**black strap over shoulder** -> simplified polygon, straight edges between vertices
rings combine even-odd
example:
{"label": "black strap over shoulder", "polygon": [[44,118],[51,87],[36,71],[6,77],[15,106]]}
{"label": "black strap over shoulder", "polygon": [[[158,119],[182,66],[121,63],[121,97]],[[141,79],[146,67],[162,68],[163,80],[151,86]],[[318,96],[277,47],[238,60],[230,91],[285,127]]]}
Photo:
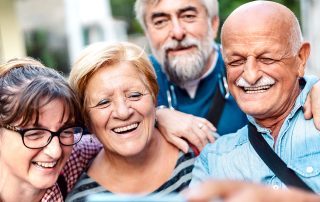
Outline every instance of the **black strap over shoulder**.
{"label": "black strap over shoulder", "polygon": [[225,99],[221,92],[220,88],[219,87],[219,82],[216,86],[215,94],[214,95],[213,100],[213,104],[212,104],[207,116],[207,119],[216,127],[217,127],[222,114],[225,102]]}
{"label": "black strap over shoulder", "polygon": [[260,157],[264,162],[274,173],[280,180],[288,186],[292,186],[311,192],[315,193],[314,192],[305,182],[300,179],[294,171],[287,167],[286,163],[282,161],[282,160],[274,151],[268,144],[253,124],[249,123],[248,125],[249,135],[249,140],[251,144]]}
{"label": "black strap over shoulder", "polygon": [[67,187],[67,183],[65,177],[61,174],[60,174],[57,181],[58,185],[64,200],[65,200],[68,193]]}

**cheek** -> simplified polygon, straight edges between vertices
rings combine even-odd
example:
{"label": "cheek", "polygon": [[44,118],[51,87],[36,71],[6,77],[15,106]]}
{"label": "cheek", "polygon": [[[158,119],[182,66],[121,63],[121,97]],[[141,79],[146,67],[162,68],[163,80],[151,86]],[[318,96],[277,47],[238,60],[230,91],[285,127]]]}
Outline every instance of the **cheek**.
{"label": "cheek", "polygon": [[148,40],[152,47],[156,49],[156,50],[160,50],[165,43],[170,39],[169,35],[170,31],[168,28],[162,28],[164,29],[157,30],[153,29],[152,31],[151,28],[148,32],[148,36],[149,40]]}
{"label": "cheek", "polygon": [[64,159],[64,161],[65,163],[70,156],[72,152],[73,146],[64,146],[63,149]]}
{"label": "cheek", "polygon": [[229,89],[230,87],[230,91],[234,96],[234,92],[237,88],[238,89],[235,83],[236,83],[237,79],[241,76],[242,70],[241,68],[228,68],[227,71],[227,78]]}
{"label": "cheek", "polygon": [[104,127],[109,119],[110,113],[103,109],[98,109],[100,110],[92,111],[89,115],[89,122],[91,127],[89,128],[92,129],[94,132],[94,128]]}

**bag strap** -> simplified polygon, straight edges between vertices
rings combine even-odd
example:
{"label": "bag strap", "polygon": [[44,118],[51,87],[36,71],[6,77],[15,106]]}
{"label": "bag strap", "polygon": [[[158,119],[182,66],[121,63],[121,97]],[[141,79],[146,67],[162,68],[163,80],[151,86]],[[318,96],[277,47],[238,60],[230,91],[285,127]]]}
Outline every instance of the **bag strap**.
{"label": "bag strap", "polygon": [[218,75],[218,79],[212,104],[207,115],[207,119],[216,127],[217,127],[221,117],[224,107],[226,100],[229,96],[230,95],[229,92],[228,85],[226,79],[226,67],[223,65],[220,70],[220,72]]}
{"label": "bag strap", "polygon": [[64,178],[63,174],[60,174],[57,181],[60,191],[64,200],[65,200],[68,193],[67,187],[67,183],[65,177]]}
{"label": "bag strap", "polygon": [[215,92],[213,99],[213,102],[209,111],[207,115],[207,119],[216,127],[217,127],[222,114],[225,102],[225,99],[220,90],[219,85],[220,84],[217,84]]}
{"label": "bag strap", "polygon": [[249,136],[249,140],[251,144],[260,157],[264,162],[273,172],[280,180],[288,186],[291,186],[299,188],[304,190],[315,193],[314,192],[305,182],[300,179],[294,171],[287,167],[287,166],[268,144],[262,136],[260,132],[258,132],[255,126],[251,123],[248,124]]}

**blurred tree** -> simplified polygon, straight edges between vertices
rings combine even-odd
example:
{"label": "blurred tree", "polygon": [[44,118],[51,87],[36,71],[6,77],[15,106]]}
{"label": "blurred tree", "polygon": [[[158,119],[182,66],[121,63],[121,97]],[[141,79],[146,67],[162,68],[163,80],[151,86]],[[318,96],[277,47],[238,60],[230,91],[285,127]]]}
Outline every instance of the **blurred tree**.
{"label": "blurred tree", "polygon": [[48,37],[48,32],[44,30],[37,29],[25,34],[26,43],[27,55],[39,60],[45,65],[49,67],[51,67],[57,70],[62,72],[67,73],[69,72],[68,63],[68,57],[67,48],[63,48],[58,50],[54,48],[49,48],[50,46],[48,41],[49,35]]}
{"label": "blurred tree", "polygon": [[135,0],[110,0],[111,7],[112,11],[112,15],[116,18],[121,19],[127,22],[128,24],[128,34],[144,33],[143,32],[143,31],[136,19],[135,16],[134,10],[134,6]]}

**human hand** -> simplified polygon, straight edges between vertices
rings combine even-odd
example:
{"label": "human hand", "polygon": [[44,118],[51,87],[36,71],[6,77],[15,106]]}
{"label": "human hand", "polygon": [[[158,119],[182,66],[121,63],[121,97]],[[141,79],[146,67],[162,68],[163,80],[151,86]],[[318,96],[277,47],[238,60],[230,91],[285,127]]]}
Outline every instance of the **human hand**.
{"label": "human hand", "polygon": [[212,135],[215,133],[216,129],[209,121],[204,118],[198,117],[178,111],[172,110],[165,108],[157,109],[156,113],[157,117],[158,127],[162,134],[163,134],[167,141],[173,144],[186,153],[188,150],[189,146],[187,142],[188,141],[196,147],[200,152],[208,142],[214,143],[215,139]]}
{"label": "human hand", "polygon": [[314,123],[317,129],[320,130],[320,90],[320,81],[319,81],[315,84],[314,84],[309,94],[308,95],[307,99],[303,108],[304,108],[304,115],[306,119],[311,119],[313,116]]}
{"label": "human hand", "polygon": [[246,182],[234,181],[215,181],[211,180],[202,183],[197,186],[192,187],[185,190],[182,193],[188,202],[205,202],[214,201],[235,202],[241,202],[245,201],[256,202],[272,202],[276,201],[289,202],[293,201],[298,202],[308,201],[313,202],[320,200],[320,196],[313,194],[300,190],[293,188],[288,189],[284,190],[275,190],[270,187]]}

